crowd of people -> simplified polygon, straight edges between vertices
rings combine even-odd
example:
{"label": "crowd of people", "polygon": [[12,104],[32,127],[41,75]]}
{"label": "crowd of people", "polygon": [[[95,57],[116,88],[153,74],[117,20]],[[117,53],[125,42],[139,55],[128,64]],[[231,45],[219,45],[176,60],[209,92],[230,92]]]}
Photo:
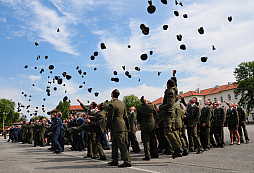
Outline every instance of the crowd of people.
{"label": "crowd of people", "polygon": [[[35,122],[23,123],[20,130],[22,138],[22,143],[27,143],[31,144],[34,139],[34,146],[40,145],[42,147],[51,144],[51,150],[57,153],[64,152],[64,144],[71,144],[71,150],[83,151],[88,150],[85,158],[89,158],[103,160],[107,160],[103,150],[110,150],[110,146],[108,141],[109,131],[112,143],[111,149],[112,153],[111,157],[112,161],[107,164],[110,166],[127,167],[131,167],[130,153],[129,148],[132,148],[132,152],[139,153],[140,151],[139,141],[136,136],[136,129],[141,129],[141,142],[143,143],[145,156],[143,159],[148,161],[152,158],[158,158],[160,153],[170,155],[174,158],[179,157],[186,156],[191,152],[196,152],[197,155],[209,150],[212,147],[225,147],[224,136],[224,126],[228,127],[232,146],[236,140],[238,145],[244,143],[242,129],[243,129],[246,144],[249,140],[246,125],[246,118],[244,110],[237,104],[227,103],[229,107],[226,111],[222,106],[220,101],[213,103],[209,100],[205,100],[205,106],[201,108],[196,97],[194,97],[186,104],[184,98],[178,95],[177,82],[175,75],[167,81],[167,88],[164,94],[163,103],[158,107],[150,103],[145,96],[140,97],[141,106],[136,109],[134,106],[130,108],[130,113],[128,114],[124,103],[118,99],[120,92],[116,89],[111,92],[111,101],[106,111],[104,103],[97,104],[93,101],[90,105],[90,109],[87,109],[81,101],[77,99],[83,109],[89,113],[78,115],[73,115],[70,120],[61,121],[62,113],[52,114],[50,120],[43,119]],[[14,141],[18,141],[16,136],[18,129],[14,127],[10,135],[10,140]],[[123,164],[118,165],[118,148],[120,151]]]}

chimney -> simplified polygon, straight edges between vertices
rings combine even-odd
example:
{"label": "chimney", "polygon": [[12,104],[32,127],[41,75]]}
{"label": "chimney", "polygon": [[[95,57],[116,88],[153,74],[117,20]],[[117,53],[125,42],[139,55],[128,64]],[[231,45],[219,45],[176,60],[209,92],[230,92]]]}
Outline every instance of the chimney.
{"label": "chimney", "polygon": [[232,84],[232,82],[228,82],[228,86],[231,86]]}
{"label": "chimney", "polygon": [[216,85],[215,88],[218,89],[219,87],[219,85]]}
{"label": "chimney", "polygon": [[198,87],[195,91],[196,93],[200,93],[200,91]]}
{"label": "chimney", "polygon": [[180,91],[179,94],[182,95],[183,93],[183,91]]}

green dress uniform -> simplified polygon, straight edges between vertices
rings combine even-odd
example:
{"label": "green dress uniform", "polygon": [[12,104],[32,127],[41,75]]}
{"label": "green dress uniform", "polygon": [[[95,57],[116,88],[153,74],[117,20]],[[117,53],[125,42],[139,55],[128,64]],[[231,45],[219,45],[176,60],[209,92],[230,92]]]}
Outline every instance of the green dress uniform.
{"label": "green dress uniform", "polygon": [[[210,130],[211,124],[212,110],[210,106],[206,106],[201,109],[200,124],[200,137],[201,143],[203,147],[203,148],[208,149],[209,149],[211,144],[210,143]],[[203,127],[203,122],[205,125],[205,127]]]}
{"label": "green dress uniform", "polygon": [[33,138],[33,124],[29,124],[28,126],[27,124],[27,142],[30,144],[32,144]]}
{"label": "green dress uniform", "polygon": [[177,95],[178,91],[177,87],[170,87],[165,90],[163,101],[163,104],[159,106],[159,110],[161,111],[162,121],[163,121],[164,133],[169,147],[171,143],[174,153],[173,158],[177,157],[176,156],[176,155],[180,156],[182,152],[182,147],[180,143],[179,142],[179,138],[178,134],[175,129],[175,110],[174,105],[177,99]]}
{"label": "green dress uniform", "polygon": [[40,145],[40,140],[39,136],[40,126],[42,124],[38,123],[35,123],[34,126],[33,134],[34,138],[34,147],[36,147],[39,143]]}
{"label": "green dress uniform", "polygon": [[23,144],[27,142],[27,137],[26,139],[27,133],[27,124],[25,124],[23,123],[21,127],[22,137],[22,142]]}
{"label": "green dress uniform", "polygon": [[[128,144],[129,144],[131,144],[131,146],[134,152],[138,153],[139,151],[140,153],[140,149],[136,135],[136,123],[137,117],[135,112],[133,112],[135,111],[131,112],[128,118],[129,120],[130,129],[129,129],[130,131],[128,133],[128,140],[129,140]],[[128,146],[129,149],[129,145]]]}
{"label": "green dress uniform", "polygon": [[46,125],[43,121],[43,124],[42,122],[39,130],[40,146],[45,147],[45,137]]}
{"label": "green dress uniform", "polygon": [[180,141],[184,151],[184,154],[187,155],[188,151],[188,149],[187,138],[186,138],[184,130],[185,130],[184,127],[183,121],[184,117],[184,112],[181,108],[179,103],[177,101],[174,106],[175,108],[175,128],[177,132],[180,139]]}
{"label": "green dress uniform", "polygon": [[197,134],[197,124],[199,120],[200,116],[200,111],[199,107],[195,104],[192,104],[187,106],[187,128],[189,143],[189,147],[190,151],[194,151],[194,142],[198,151],[203,151],[202,144],[201,146],[200,140]]}
{"label": "green dress uniform", "polygon": [[213,126],[214,134],[217,145],[217,147],[223,147],[225,146],[224,139],[224,132],[223,128],[225,120],[225,113],[224,109],[220,107],[216,107],[215,109],[214,107],[213,122]]}
{"label": "green dress uniform", "polygon": [[130,164],[131,163],[126,143],[126,135],[127,129],[129,129],[128,117],[127,116],[125,104],[117,98],[115,98],[109,106],[108,108],[107,127],[106,129],[110,129],[112,134],[112,158],[114,163],[118,163],[118,148],[120,149],[121,155],[124,161],[124,163]]}
{"label": "green dress uniform", "polygon": [[142,140],[143,142],[145,155],[145,159],[149,160],[151,156],[152,157],[157,158],[158,156],[157,146],[157,142],[155,134],[155,118],[157,115],[157,113],[153,105],[151,104],[143,103],[137,110],[137,118],[140,123],[141,133]]}
{"label": "green dress uniform", "polygon": [[[96,144],[96,133],[94,132],[87,132],[86,135],[87,152],[87,157],[92,157],[92,154],[94,157],[98,157],[98,152]],[[86,111],[87,111],[87,109],[84,104],[80,103],[81,107]],[[94,111],[90,111],[90,115],[93,116],[95,115]]]}
{"label": "green dress uniform", "polygon": [[240,137],[241,143],[244,143],[242,129],[243,129],[244,134],[246,142],[249,142],[248,131],[247,133],[246,122],[246,116],[244,111],[243,108],[239,107],[237,107],[237,111],[239,116],[239,125],[238,130]]}

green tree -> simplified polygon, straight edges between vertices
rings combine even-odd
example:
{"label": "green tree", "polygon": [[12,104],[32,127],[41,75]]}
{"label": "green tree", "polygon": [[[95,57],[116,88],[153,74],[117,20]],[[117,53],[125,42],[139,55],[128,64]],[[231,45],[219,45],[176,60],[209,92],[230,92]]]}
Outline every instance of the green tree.
{"label": "green tree", "polygon": [[3,119],[5,123],[4,124],[8,126],[9,126],[13,123],[16,123],[17,122],[19,117],[20,117],[20,114],[14,111],[15,104],[16,103],[11,100],[5,99],[0,99],[0,119],[1,125],[0,123],[1,130],[3,127]]}
{"label": "green tree", "polygon": [[58,112],[62,112],[62,119],[67,119],[65,118],[69,119],[69,117],[70,119],[69,114],[71,110],[70,107],[70,103],[68,101],[62,102],[64,101],[60,101],[56,108],[56,109]]}
{"label": "green tree", "polygon": [[27,116],[25,115],[21,115],[18,120],[18,122],[22,122],[20,121],[24,122],[22,121],[28,121]]}
{"label": "green tree", "polygon": [[247,111],[249,114],[250,110],[254,109],[254,61],[249,61],[251,62],[243,62],[239,64],[237,68],[236,67],[234,73],[237,83],[238,83],[238,87],[234,90],[234,93],[241,96],[239,103],[239,105],[243,106],[246,102],[247,107]]}
{"label": "green tree", "polygon": [[137,108],[142,104],[139,98],[136,96],[132,94],[133,95],[125,96],[123,98],[123,102],[125,103],[127,112],[129,115],[130,111],[130,108],[133,106]]}

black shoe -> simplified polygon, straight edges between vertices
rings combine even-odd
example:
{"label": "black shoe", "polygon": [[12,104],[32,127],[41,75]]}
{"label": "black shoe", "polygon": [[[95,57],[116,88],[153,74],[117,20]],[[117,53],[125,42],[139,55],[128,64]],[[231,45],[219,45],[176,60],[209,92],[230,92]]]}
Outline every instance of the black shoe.
{"label": "black shoe", "polygon": [[106,156],[104,155],[105,156],[101,156],[98,160],[106,160]]}
{"label": "black shoe", "polygon": [[96,159],[100,157],[97,156],[93,156],[92,159]]}
{"label": "black shoe", "polygon": [[104,150],[110,150],[109,146],[108,148],[104,148]]}
{"label": "black shoe", "polygon": [[241,143],[244,143],[244,140],[240,140]]}
{"label": "black shoe", "polygon": [[241,145],[241,143],[237,143],[237,145]]}
{"label": "black shoe", "polygon": [[204,152],[204,150],[199,150],[196,152],[196,154],[200,154]]}
{"label": "black shoe", "polygon": [[221,144],[220,147],[223,148],[225,147],[225,144]]}
{"label": "black shoe", "polygon": [[188,155],[188,151],[187,150],[183,150],[185,151],[182,153],[182,156],[187,156]]}
{"label": "black shoe", "polygon": [[134,150],[134,153],[138,153],[142,151],[139,149],[138,150]]}
{"label": "black shoe", "polygon": [[112,162],[108,162],[107,165],[110,166],[118,166],[118,162],[110,161]]}
{"label": "black shoe", "polygon": [[162,153],[162,150],[161,149],[157,149],[158,154],[159,153]]}
{"label": "black shoe", "polygon": [[118,166],[119,168],[130,167],[131,167],[131,164],[129,163],[124,162],[124,163]]}
{"label": "black shoe", "polygon": [[235,143],[230,143],[230,145],[233,145]]}
{"label": "black shoe", "polygon": [[56,150],[54,153],[58,154],[62,152],[64,151],[62,151]]}
{"label": "black shoe", "polygon": [[152,155],[151,158],[159,158],[158,154],[156,155]]}
{"label": "black shoe", "polygon": [[209,151],[209,148],[206,148],[203,150],[208,151]]}
{"label": "black shoe", "polygon": [[246,143],[249,143],[249,139],[248,140],[247,138]]}
{"label": "black shoe", "polygon": [[47,149],[53,151],[55,149],[51,148],[49,148]]}
{"label": "black shoe", "polygon": [[143,160],[149,161],[150,159],[150,157],[147,157],[143,158]]}

